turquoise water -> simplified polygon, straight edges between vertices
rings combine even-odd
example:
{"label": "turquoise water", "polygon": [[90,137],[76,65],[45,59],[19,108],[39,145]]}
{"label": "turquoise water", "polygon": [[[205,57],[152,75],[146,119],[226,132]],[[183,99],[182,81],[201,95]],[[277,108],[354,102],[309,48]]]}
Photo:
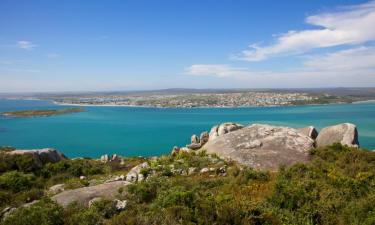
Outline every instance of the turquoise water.
{"label": "turquoise water", "polygon": [[[359,137],[361,146],[370,149],[375,149],[375,103],[361,103],[357,104],[323,105],[315,106],[263,107],[254,108],[174,109],[140,108],[136,107],[86,107],[87,112],[49,117],[29,118],[12,118],[0,117],[0,145],[10,145],[19,148],[33,148],[52,147],[64,152],[67,156],[74,157],[80,156],[97,157],[103,154],[115,153],[127,156],[150,156],[168,153],[174,145],[182,146],[189,142],[191,134],[209,130],[213,125],[223,122],[232,121],[245,124],[254,123],[265,123],[295,127],[301,127],[309,125],[313,125],[319,129],[326,126],[344,122],[350,122],[356,124],[359,130]],[[57,106],[47,101],[27,100],[0,100],[0,112],[27,109],[66,108],[68,106]]]}

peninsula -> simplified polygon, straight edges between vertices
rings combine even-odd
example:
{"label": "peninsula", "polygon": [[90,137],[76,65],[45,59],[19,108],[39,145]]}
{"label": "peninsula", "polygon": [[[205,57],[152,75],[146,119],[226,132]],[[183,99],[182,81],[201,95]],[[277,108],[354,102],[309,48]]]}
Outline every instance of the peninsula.
{"label": "peninsula", "polygon": [[7,112],[1,113],[1,115],[9,117],[43,117],[59,115],[65,114],[72,113],[84,112],[86,110],[82,108],[68,108],[66,109],[60,109],[40,110],[26,110]]}

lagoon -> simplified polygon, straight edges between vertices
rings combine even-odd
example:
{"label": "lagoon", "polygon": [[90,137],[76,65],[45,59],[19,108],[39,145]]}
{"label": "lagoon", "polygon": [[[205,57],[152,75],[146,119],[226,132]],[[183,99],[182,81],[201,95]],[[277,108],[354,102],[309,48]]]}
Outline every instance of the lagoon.
{"label": "lagoon", "polygon": [[[51,147],[59,150],[70,157],[97,157],[101,155],[114,153],[126,156],[154,156],[169,153],[174,145],[183,146],[189,142],[192,134],[199,134],[203,131],[207,131],[216,124],[231,121],[244,124],[263,123],[288,126],[297,128],[312,125],[318,129],[339,123],[350,122],[358,125],[359,140],[362,147],[369,149],[375,149],[375,102],[363,102],[355,104],[342,104],[303,106],[265,107],[231,108],[154,108],[132,107],[91,106],[85,107],[85,112],[47,117],[21,118],[8,118],[0,115],[0,145],[8,145],[25,149]],[[72,106],[56,105],[49,101],[33,100],[10,100],[0,99],[0,112],[20,110],[54,109],[69,108]]]}

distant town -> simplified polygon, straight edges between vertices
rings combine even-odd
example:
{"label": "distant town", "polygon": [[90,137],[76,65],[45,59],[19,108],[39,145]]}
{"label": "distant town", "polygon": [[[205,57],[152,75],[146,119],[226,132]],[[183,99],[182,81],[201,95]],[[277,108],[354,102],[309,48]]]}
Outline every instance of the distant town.
{"label": "distant town", "polygon": [[109,95],[87,96],[65,97],[59,97],[52,99],[56,104],[75,105],[104,105],[127,106],[135,106],[154,107],[167,108],[171,107],[176,108],[213,107],[239,107],[262,106],[279,106],[290,105],[313,104],[323,104],[343,102],[348,102],[349,99],[334,96],[319,94],[299,93],[265,92],[233,92],[229,93],[188,93],[174,94],[122,95]]}

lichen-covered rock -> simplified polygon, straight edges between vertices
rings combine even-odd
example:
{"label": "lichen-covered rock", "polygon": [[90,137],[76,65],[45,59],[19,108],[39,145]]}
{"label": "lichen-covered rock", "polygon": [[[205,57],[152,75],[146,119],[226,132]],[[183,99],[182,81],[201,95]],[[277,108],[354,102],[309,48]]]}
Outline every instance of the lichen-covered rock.
{"label": "lichen-covered rock", "polygon": [[242,128],[245,127],[242,125],[237,123],[227,122],[229,123],[224,123],[219,125],[213,126],[209,134],[209,141],[212,140],[213,140],[220,136],[231,132]]}
{"label": "lichen-covered rock", "polygon": [[237,130],[229,132],[224,135],[218,136],[214,139],[209,141],[204,147],[207,153],[215,153],[219,156],[225,158],[229,158],[241,163],[257,169],[264,169],[277,170],[282,164],[287,166],[299,162],[306,162],[310,159],[309,150],[313,148],[314,142],[310,137],[300,133],[295,129],[286,127],[266,125],[264,124],[254,124]]}
{"label": "lichen-covered rock", "polygon": [[307,126],[309,127],[299,128],[297,130],[298,132],[307,136],[315,140],[317,138],[318,134],[317,130],[312,126]]}
{"label": "lichen-covered rock", "polygon": [[359,147],[358,136],[358,132],[356,126],[356,125],[349,123],[343,123],[337,125],[326,127],[321,130],[316,140],[316,146],[318,147],[322,147],[330,145],[336,143],[341,143],[342,145],[346,145],[350,147],[354,147],[358,148]]}
{"label": "lichen-covered rock", "polygon": [[88,206],[90,200],[97,198],[108,199],[114,199],[119,193],[119,189],[126,186],[130,184],[130,182],[124,181],[114,181],[116,182],[105,183],[94,186],[85,187],[71,190],[67,190],[60,193],[56,195],[52,196],[52,199],[64,207],[68,206],[71,202],[76,202],[81,205]]}
{"label": "lichen-covered rock", "polygon": [[12,155],[30,155],[32,156],[34,160],[35,166],[40,167],[47,163],[54,163],[67,159],[67,157],[58,151],[54,149],[50,148],[46,148],[42,149],[22,150],[16,150],[5,153]]}

